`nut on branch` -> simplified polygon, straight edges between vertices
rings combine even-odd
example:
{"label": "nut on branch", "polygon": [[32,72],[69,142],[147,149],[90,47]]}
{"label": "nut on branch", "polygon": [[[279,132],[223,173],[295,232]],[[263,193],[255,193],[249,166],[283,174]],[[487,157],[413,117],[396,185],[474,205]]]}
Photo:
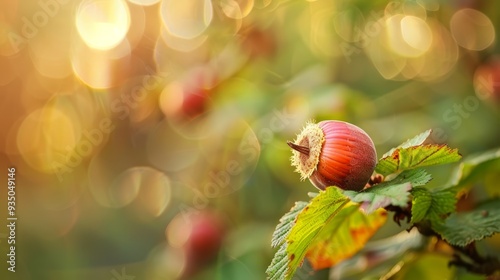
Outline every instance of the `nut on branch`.
{"label": "nut on branch", "polygon": [[319,123],[307,123],[303,130],[299,134],[294,142],[286,142],[293,150],[293,154],[291,158],[292,165],[301,176],[301,180],[309,179],[316,188],[323,190],[329,186],[336,186],[343,189],[359,191],[364,188],[366,184],[369,180],[375,168],[377,161],[376,151],[372,140],[363,130],[356,126],[346,122],[338,121],[323,121]]}

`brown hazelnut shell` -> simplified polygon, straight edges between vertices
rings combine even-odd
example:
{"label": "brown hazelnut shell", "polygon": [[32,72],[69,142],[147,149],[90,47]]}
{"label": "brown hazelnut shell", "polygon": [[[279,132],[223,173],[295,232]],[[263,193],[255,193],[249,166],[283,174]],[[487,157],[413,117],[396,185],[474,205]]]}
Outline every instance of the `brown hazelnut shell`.
{"label": "brown hazelnut shell", "polygon": [[342,189],[359,191],[363,189],[373,173],[377,162],[377,154],[372,140],[362,129],[350,123],[339,121],[330,120],[328,121],[323,121],[317,124],[309,123],[299,135],[294,143],[288,143],[294,149],[292,159],[292,165],[296,166],[297,170],[301,175],[302,179],[309,178],[313,185],[322,191],[327,187],[332,186],[336,186]]}

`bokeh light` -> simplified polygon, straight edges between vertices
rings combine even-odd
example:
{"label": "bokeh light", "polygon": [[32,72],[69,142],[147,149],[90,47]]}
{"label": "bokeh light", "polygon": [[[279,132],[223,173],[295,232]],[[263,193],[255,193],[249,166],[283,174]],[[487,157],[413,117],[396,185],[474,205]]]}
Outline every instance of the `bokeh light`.
{"label": "bokeh light", "polygon": [[398,54],[405,57],[418,57],[425,53],[429,48],[432,42],[432,33],[424,20],[414,16],[405,16],[400,14],[391,17],[386,20],[389,43],[392,50]]}
{"label": "bokeh light", "polygon": [[130,55],[131,49],[128,40],[125,40],[121,42],[113,48],[108,50],[98,50],[90,48],[82,42],[77,40],[71,50],[71,61],[74,74],[85,84],[96,89],[101,89],[110,88],[118,85],[123,77],[127,76],[130,70]]}
{"label": "bokeh light", "polygon": [[457,44],[447,29],[439,22],[427,17],[426,12],[420,5],[414,4],[397,5],[393,3],[386,6],[385,16],[366,26],[365,30],[372,33],[364,34],[368,37],[368,47],[364,49],[379,73],[386,79],[401,80],[417,79],[422,80],[437,80],[447,75],[455,64],[458,58]]}
{"label": "bokeh light", "polygon": [[429,48],[432,42],[432,35],[431,31],[429,27],[424,20],[414,16],[405,16],[401,21],[401,30],[403,37],[404,41],[411,47],[412,47],[422,53],[426,52]]}
{"label": "bokeh light", "polygon": [[254,0],[224,0],[220,3],[222,10],[227,17],[235,19],[241,19],[247,16],[252,10],[254,6]]}
{"label": "bokeh light", "polygon": [[76,14],[76,26],[79,34],[85,43],[92,48],[102,50],[107,50],[116,46],[125,38],[130,26],[130,13],[126,2],[122,0],[86,0],[81,3]]}
{"label": "bokeh light", "polygon": [[[73,152],[81,135],[77,125],[75,128],[75,121],[71,119],[65,114],[56,108],[47,107],[47,108],[37,110],[29,114],[22,122],[18,130],[17,137],[17,144],[19,151],[23,156],[26,162],[34,168],[43,172],[55,172],[54,167],[54,162],[61,162],[64,164],[71,160],[69,157],[64,158],[63,154]],[[81,150],[86,154],[89,150]]]}
{"label": "bokeh light", "polygon": [[179,279],[184,271],[186,267],[186,255],[181,249],[172,247],[166,244],[167,243],[162,243],[152,250],[148,258],[147,272],[145,274],[147,278],[152,280],[171,279]]}
{"label": "bokeh light", "polygon": [[127,0],[130,2],[135,4],[144,6],[148,6],[156,4],[160,2],[160,0]]}
{"label": "bokeh light", "polygon": [[[163,121],[154,128],[147,141],[146,153],[151,163],[161,170],[170,171],[179,171],[193,164],[199,157],[196,141],[188,139],[175,131],[167,121]],[[167,145],[164,143],[170,143]]]}
{"label": "bokeh light", "polygon": [[46,77],[57,79],[62,79],[72,74],[71,64],[69,58],[69,50],[70,42],[69,38],[60,35],[55,33],[50,33],[50,35],[46,36],[44,41],[40,39],[31,41],[29,47],[31,62],[32,60],[34,66],[40,74]]}
{"label": "bokeh light", "polygon": [[[171,199],[171,186],[170,179],[163,173],[157,170],[150,168],[136,168],[138,169],[128,171],[128,173],[122,182],[118,182],[118,184],[124,184],[119,188],[132,190],[135,188],[134,184],[138,184],[140,187],[139,193],[137,195],[137,202],[135,207],[141,214],[144,213],[152,217],[159,217],[166,209],[170,203]],[[128,194],[129,199],[133,195],[133,192]]]}
{"label": "bokeh light", "polygon": [[174,35],[169,31],[165,28],[162,27],[161,34],[161,38],[163,39],[163,43],[170,48],[177,51],[185,52],[189,52],[193,51],[199,47],[207,40],[208,36],[204,35],[199,36],[189,39],[182,38]]}
{"label": "bokeh light", "polygon": [[211,23],[213,16],[213,12],[212,1],[208,0],[178,1],[174,0],[162,0],[161,5],[161,16],[165,27],[172,35],[185,39],[192,39],[202,34]]}
{"label": "bokeh light", "polygon": [[463,9],[456,12],[450,20],[450,28],[454,38],[460,46],[470,50],[482,50],[490,46],[493,42],[495,38],[495,29],[490,19],[484,14],[479,11],[472,9]]}

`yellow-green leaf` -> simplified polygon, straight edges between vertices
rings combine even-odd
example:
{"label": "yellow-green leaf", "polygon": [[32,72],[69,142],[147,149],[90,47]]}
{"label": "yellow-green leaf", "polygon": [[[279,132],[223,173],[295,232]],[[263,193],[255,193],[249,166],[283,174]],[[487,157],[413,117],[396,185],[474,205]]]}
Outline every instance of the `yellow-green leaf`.
{"label": "yellow-green leaf", "polygon": [[295,203],[294,207],[286,214],[280,219],[280,223],[277,226],[273,234],[272,243],[272,247],[276,247],[284,242],[290,231],[298,214],[306,207],[308,203],[300,201]]}
{"label": "yellow-green leaf", "polygon": [[380,209],[370,214],[366,213],[360,209],[360,204],[352,202],[336,187],[329,187],[312,198],[310,202],[306,205],[302,202],[297,203],[280,221],[273,236],[273,246],[281,245],[267,270],[268,279],[275,280],[289,280],[306,257],[315,269],[331,266],[357,253],[385,221],[387,215],[384,209]]}
{"label": "yellow-green leaf", "polygon": [[364,247],[366,243],[381,226],[385,223],[387,214],[384,209],[379,209],[368,215],[361,211],[358,204],[350,203],[343,207],[341,211],[330,220],[323,228],[310,246],[306,256],[313,268],[317,270],[330,267],[342,261],[351,257]]}
{"label": "yellow-green leaf", "polygon": [[287,238],[287,253],[289,261],[287,275],[287,279],[291,279],[297,268],[302,262],[307,252],[320,232],[331,219],[344,208],[345,205],[349,203],[349,199],[342,194],[337,187],[330,187],[323,191],[322,191],[314,198],[311,201],[297,217],[296,222]]}
{"label": "yellow-green leaf", "polygon": [[386,175],[397,172],[410,169],[434,165],[445,164],[455,162],[461,159],[461,155],[459,154],[457,149],[452,149],[445,145],[426,144],[426,145],[413,146],[406,148],[396,148],[391,155],[381,158],[376,167],[376,171],[381,174]]}
{"label": "yellow-green leaf", "polygon": [[432,131],[431,129],[430,129],[426,131],[410,139],[409,139],[395,148],[393,148],[382,156],[382,158],[385,158],[391,156],[394,152],[396,150],[400,148],[408,148],[410,147],[422,145],[425,141],[430,135]]}
{"label": "yellow-green leaf", "polygon": [[281,219],[273,235],[273,246],[281,245],[280,246],[266,272],[269,280],[288,280],[292,278],[298,266],[301,264],[310,245],[314,239],[327,222],[346,205],[350,201],[335,187],[330,187],[325,190],[317,194],[311,194],[312,199],[309,203],[301,202],[296,203],[289,213],[285,214]]}

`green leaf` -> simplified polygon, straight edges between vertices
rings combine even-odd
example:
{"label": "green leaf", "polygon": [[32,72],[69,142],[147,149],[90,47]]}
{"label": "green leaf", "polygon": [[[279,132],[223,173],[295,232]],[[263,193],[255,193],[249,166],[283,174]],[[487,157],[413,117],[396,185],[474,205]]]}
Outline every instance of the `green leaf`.
{"label": "green leaf", "polygon": [[319,233],[330,220],[349,202],[349,199],[342,194],[337,187],[328,187],[325,191],[321,191],[298,216],[296,222],[287,238],[287,254],[289,259],[287,275],[287,279],[291,279],[297,268],[302,262],[310,246]]}
{"label": "green leaf", "polygon": [[376,167],[376,171],[381,174],[386,175],[400,171],[426,166],[450,163],[458,161],[461,157],[457,149],[452,149],[445,145],[428,144],[424,145],[425,140],[428,138],[432,131],[433,130],[428,130],[406,141],[397,147],[392,149],[383,155]]}
{"label": "green leaf", "polygon": [[361,208],[367,213],[371,213],[377,209],[391,205],[403,207],[407,206],[409,200],[411,187],[422,186],[431,181],[431,176],[423,170],[419,169],[414,170],[410,170],[400,173],[397,177],[392,180],[381,183],[373,187],[364,190],[360,192],[350,191],[344,191],[344,194],[348,196],[354,202],[362,203]]}
{"label": "green leaf", "polygon": [[298,214],[306,207],[308,203],[300,201],[295,203],[294,207],[280,219],[280,223],[277,226],[273,234],[272,241],[272,247],[275,247],[283,243],[288,235],[291,229]]}
{"label": "green leaf", "polygon": [[454,179],[456,180],[455,183],[456,184],[467,179],[476,169],[480,169],[484,163],[488,163],[495,160],[500,159],[500,149],[496,149],[488,151],[466,158],[461,164],[458,169],[457,175]]}
{"label": "green leaf", "polygon": [[451,186],[455,186],[454,189],[461,190],[464,185],[470,184],[475,181],[479,178],[484,178],[484,173],[497,172],[498,168],[500,165],[500,150],[498,147],[497,149],[491,150],[475,155],[468,157],[462,161],[456,171],[451,180]]}
{"label": "green leaf", "polygon": [[455,206],[457,201],[455,193],[449,190],[432,191],[425,188],[414,188],[411,192],[413,196],[412,205],[412,222],[416,223],[426,219],[432,222],[438,222],[443,219],[444,216],[455,211]]}
{"label": "green leaf", "polygon": [[272,241],[272,247],[280,246],[278,250],[272,260],[271,264],[265,272],[269,275],[268,279],[285,279],[285,275],[287,271],[288,258],[286,252],[287,244],[285,241],[291,229],[295,223],[295,220],[298,215],[308,204],[307,202],[297,201],[291,210],[282,217],[273,234]]}
{"label": "green leaf", "polygon": [[276,229],[272,243],[274,247],[281,244],[270,265],[266,271],[269,279],[291,279],[296,270],[302,263],[306,256],[313,267],[317,269],[332,265],[353,255],[364,246],[367,241],[385,221],[387,215],[385,210],[381,209],[369,215],[359,210],[360,205],[352,202],[336,187],[330,187],[316,195],[306,206],[303,202],[298,202],[288,214],[284,215]]}
{"label": "green leaf", "polygon": [[493,235],[500,232],[500,199],[496,199],[485,203],[479,206],[473,211],[461,213],[455,213],[449,216],[444,222],[435,224],[433,228],[446,240],[452,245],[465,246],[470,243]]}
{"label": "green leaf", "polygon": [[360,210],[359,204],[349,203],[340,210],[322,229],[309,247],[306,257],[315,270],[331,267],[342,261],[351,257],[364,247],[366,243],[373,235],[386,221],[387,213],[384,209],[379,209],[369,215]]}
{"label": "green leaf", "polygon": [[267,279],[272,280],[277,280],[290,279],[292,278],[287,278],[288,264],[287,247],[287,243],[283,243],[279,248],[272,260],[270,266],[267,268],[266,273],[268,275]]}
{"label": "green leaf", "polygon": [[432,196],[429,191],[425,188],[414,188],[411,192],[413,196],[411,213],[412,215],[411,222],[414,223],[420,222],[422,220],[426,217],[427,213],[430,208],[432,204]]}
{"label": "green leaf", "polygon": [[410,139],[409,139],[395,148],[393,148],[382,156],[382,158],[388,157],[392,155],[398,148],[408,148],[414,146],[418,146],[424,143],[425,141],[430,135],[432,131],[431,129],[430,129],[426,131]]}
{"label": "green leaf", "polygon": [[389,156],[380,159],[376,167],[376,171],[381,174],[386,175],[397,172],[421,167],[444,164],[455,162],[460,160],[461,156],[456,149],[452,149],[445,145],[426,144],[428,145],[413,146],[406,148],[398,148]]}

